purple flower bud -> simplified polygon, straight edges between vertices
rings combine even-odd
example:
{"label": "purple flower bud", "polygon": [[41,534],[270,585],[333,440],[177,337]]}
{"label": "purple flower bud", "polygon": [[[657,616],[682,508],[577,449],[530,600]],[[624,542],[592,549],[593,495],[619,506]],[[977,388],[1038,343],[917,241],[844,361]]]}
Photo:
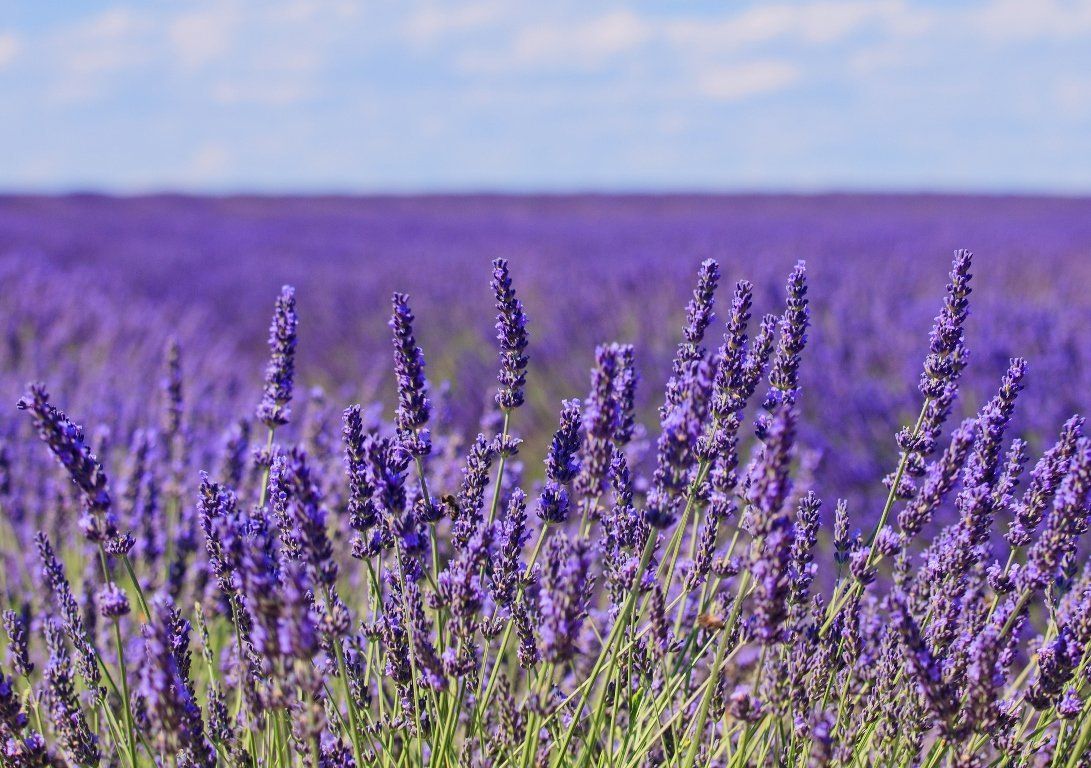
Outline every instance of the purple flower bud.
{"label": "purple flower bud", "polygon": [[1021,571],[1022,586],[1027,589],[1043,589],[1060,575],[1060,570],[1067,554],[1074,549],[1077,537],[1087,529],[1088,504],[1091,499],[1091,440],[1081,436],[1077,441],[1068,471],[1055,497],[1052,510],[1038,539],[1028,551],[1026,567]]}
{"label": "purple flower bud", "polygon": [[941,398],[948,387],[956,381],[965,364],[963,349],[963,326],[968,314],[968,299],[970,288],[972,252],[960,249],[955,255],[944,305],[934,324],[930,338],[930,349],[925,361],[919,389],[926,398]]}
{"label": "purple flower bud", "polygon": [[172,336],[168,339],[165,353],[166,361],[166,373],[160,385],[163,397],[163,407],[162,426],[164,434],[169,439],[178,434],[181,428],[184,407],[183,402],[183,381],[181,359],[181,346],[177,337]]}
{"label": "purple flower bud", "polygon": [[[575,460],[579,468],[575,483],[575,488],[589,514],[606,489],[608,471],[613,451],[613,441],[620,422],[621,411],[616,396],[615,382],[618,372],[620,353],[619,344],[597,346],[595,353],[596,364],[591,373],[591,390],[582,408],[583,428],[583,448]],[[569,420],[578,413],[571,406],[562,411],[561,424],[558,433],[565,432],[564,446],[565,451],[560,458],[568,458],[571,440],[582,431]],[[557,469],[564,471],[559,460]]]}
{"label": "purple flower bud", "polygon": [[1031,542],[1032,536],[1068,470],[1069,464],[1081,436],[1084,419],[1074,415],[1065,424],[1057,442],[1043,454],[1031,472],[1030,481],[1020,501],[1014,506],[1012,522],[1006,537],[1012,547],[1025,546]]}
{"label": "purple flower bud", "polygon": [[347,504],[350,526],[359,533],[364,533],[378,522],[379,512],[374,499],[375,489],[370,480],[368,468],[369,457],[365,438],[360,405],[354,405],[343,412],[343,425],[344,461],[348,479],[348,500]]}
{"label": "purple flower bud", "polygon": [[627,445],[632,439],[635,429],[635,396],[638,377],[635,366],[635,351],[633,345],[629,344],[618,345],[619,368],[614,380],[614,397],[619,409],[618,422],[614,437],[615,446],[621,447]]}
{"label": "purple flower bud", "polygon": [[1079,695],[1078,691],[1072,687],[1068,687],[1056,705],[1057,715],[1064,720],[1073,720],[1079,716],[1083,709],[1083,701]]}
{"label": "purple flower bud", "polygon": [[413,332],[414,316],[408,304],[408,295],[396,292],[392,297],[393,313],[389,324],[393,332],[395,371],[398,389],[398,405],[396,419],[399,437],[407,451],[413,456],[425,456],[431,452],[430,436],[426,428],[431,412],[431,404],[428,398],[428,387],[424,372],[425,364],[422,350],[417,345]]}
{"label": "purple flower bud", "polygon": [[158,598],[155,605],[155,615],[151,623],[144,626],[145,652],[145,663],[141,668],[139,688],[152,727],[170,748],[178,752],[182,762],[203,768],[213,768],[218,762],[217,753],[206,737],[202,716],[189,675],[190,665],[189,639],[190,625],[166,598]]}
{"label": "purple flower bud", "polygon": [[954,487],[973,442],[976,421],[968,418],[952,432],[950,443],[941,456],[931,464],[927,471],[925,482],[920,490],[899,514],[898,519],[899,526],[907,540],[920,532],[931,520],[936,510]]}
{"label": "purple flower bud", "polygon": [[5,610],[3,614],[3,623],[8,639],[8,652],[12,663],[19,674],[28,677],[33,673],[35,666],[30,659],[29,652],[27,624],[28,620],[26,607],[21,614],[11,609]]}
{"label": "purple flower bud", "polygon": [[521,303],[516,296],[509,273],[508,260],[496,258],[493,262],[492,287],[496,298],[497,316],[496,328],[500,349],[499,391],[495,397],[496,405],[504,411],[510,411],[523,404],[528,359],[525,353],[528,342],[526,326],[527,320]]}
{"label": "purple flower bud", "polygon": [[67,472],[73,483],[82,491],[85,513],[80,520],[80,527],[89,540],[104,544],[117,536],[116,520],[110,510],[111,500],[107,487],[107,479],[104,469],[86,442],[83,429],[68,418],[64,413],[48,402],[49,396],[43,384],[30,384],[27,394],[18,401],[18,409],[30,412],[40,437]]}
{"label": "purple flower bud", "polygon": [[256,412],[257,418],[271,429],[288,423],[291,414],[290,407],[293,392],[294,366],[298,320],[296,309],[294,287],[282,286],[281,292],[276,301],[269,334],[270,360],[266,368],[263,395]]}
{"label": "purple flower bud", "polygon": [[568,661],[577,653],[579,636],[586,614],[587,600],[589,595],[590,547],[585,539],[570,540],[565,534],[557,533],[549,540],[539,594],[540,628],[543,659],[553,663]]}
{"label": "purple flower bud", "polygon": [[787,301],[785,312],[780,322],[780,337],[773,360],[769,378],[771,389],[762,405],[767,411],[775,412],[786,399],[794,399],[793,394],[798,387],[798,374],[802,352],[806,344],[809,319],[805,262],[799,261],[789,276],[786,289]]}
{"label": "purple flower bud", "polygon": [[116,619],[129,613],[130,607],[127,594],[112,581],[103,585],[98,592],[97,599],[98,608],[102,616],[109,619]]}
{"label": "purple flower bud", "polygon": [[838,501],[835,511],[834,533],[833,537],[835,562],[841,566],[848,561],[851,542],[847,505],[844,499]]}
{"label": "purple flower bud", "polygon": [[562,410],[558,428],[553,437],[545,461],[546,476],[549,480],[561,485],[569,483],[579,474],[581,465],[578,456],[582,438],[580,404],[580,400],[564,400],[562,404]]}
{"label": "purple flower bud", "polygon": [[491,579],[494,599],[499,604],[510,608],[514,600],[519,584],[522,579],[524,567],[521,560],[521,554],[529,535],[527,531],[526,497],[522,490],[516,488],[512,493],[507,509],[500,523],[499,548],[493,559],[489,570]]}
{"label": "purple flower bud", "polygon": [[453,516],[453,524],[451,537],[456,547],[464,548],[483,522],[483,514],[485,491],[490,479],[490,469],[495,453],[494,446],[480,433],[470,447],[457,500],[457,510]]}
{"label": "purple flower bud", "polygon": [[1082,655],[1082,650],[1067,626],[1062,626],[1056,637],[1044,644],[1037,653],[1038,677],[1028,688],[1025,697],[1032,706],[1040,710],[1047,709],[1056,704],[1079,663]]}
{"label": "purple flower bud", "polygon": [[85,766],[97,766],[102,758],[97,735],[90,729],[79,702],[71,669],[71,663],[64,637],[60,628],[54,621],[47,619],[45,627],[46,642],[50,655],[44,672],[45,698],[53,724],[62,747],[73,762]]}

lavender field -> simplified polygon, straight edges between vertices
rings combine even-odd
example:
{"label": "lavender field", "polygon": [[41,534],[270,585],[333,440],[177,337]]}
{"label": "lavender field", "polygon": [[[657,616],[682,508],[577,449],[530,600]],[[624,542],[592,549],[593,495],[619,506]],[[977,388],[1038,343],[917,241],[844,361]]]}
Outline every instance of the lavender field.
{"label": "lavender field", "polygon": [[0,197],[0,394],[0,501],[6,655],[0,679],[3,765],[366,766],[1026,765],[1091,767],[1091,576],[1083,539],[1091,512],[1091,446],[1080,416],[1091,402],[1091,199],[927,196],[666,196],[295,198],[75,197]]}
{"label": "lavender field", "polygon": [[[876,484],[898,455],[890,436],[918,407],[914,382],[952,249],[970,246],[978,255],[978,276],[968,334],[973,357],[958,413],[971,416],[1015,354],[1030,359],[1026,407],[1017,416],[1017,428],[1038,448],[1069,415],[1086,407],[1091,362],[1091,200],[1060,199],[863,196],[799,197],[670,197],[205,199],[177,197],[121,199],[76,196],[64,198],[6,198],[0,205],[0,262],[5,290],[0,298],[9,336],[1,352],[3,391],[16,398],[27,381],[40,378],[91,427],[106,426],[121,436],[155,422],[167,338],[181,341],[194,428],[222,431],[225,419],[242,417],[255,396],[266,354],[264,317],[271,296],[286,282],[299,290],[301,387],[322,387],[331,409],[349,402],[394,402],[386,324],[391,291],[411,294],[432,381],[451,385],[442,409],[460,434],[472,437],[490,409],[489,384],[495,373],[488,286],[482,277],[495,257],[511,259],[531,323],[532,359],[519,431],[540,460],[561,399],[586,394],[595,345],[613,340],[637,345],[639,420],[653,429],[696,266],[705,258],[718,259],[726,280],[749,279],[756,285],[755,312],[778,312],[784,277],[797,260],[807,260],[814,314],[803,377],[801,443],[823,470],[815,478],[824,497],[876,500]],[[0,433],[11,442],[27,425],[12,412],[0,417]]]}

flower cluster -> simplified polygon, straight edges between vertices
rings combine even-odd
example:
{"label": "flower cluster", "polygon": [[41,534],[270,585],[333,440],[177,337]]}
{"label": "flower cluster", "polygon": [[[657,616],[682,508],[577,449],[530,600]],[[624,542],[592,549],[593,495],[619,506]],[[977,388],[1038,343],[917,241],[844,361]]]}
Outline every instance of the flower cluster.
{"label": "flower cluster", "polygon": [[[540,395],[526,379],[533,351],[510,262],[493,262],[499,383],[478,434],[447,419],[448,388],[430,389],[407,295],[393,296],[395,414],[357,403],[340,411],[321,390],[294,400],[297,319],[294,289],[285,287],[276,303],[263,394],[255,418],[226,420],[216,441],[198,440],[204,425],[182,393],[202,391],[182,367],[179,344],[168,343],[158,419],[121,434],[82,430],[34,383],[18,404],[61,469],[0,449],[0,501],[11,523],[0,539],[0,552],[21,565],[4,580],[6,654],[0,673],[0,759],[15,768],[75,765],[360,768],[367,766],[590,766],[1046,765],[1082,768],[1091,754],[1091,575],[1085,538],[1091,515],[1091,440],[1079,415],[1058,424],[1032,464],[1041,436],[1019,432],[1032,366],[1011,358],[990,397],[963,396],[981,407],[960,422],[953,417],[966,384],[971,253],[958,251],[919,380],[914,414],[896,436],[898,450],[875,511],[821,496],[806,430],[808,359],[821,312],[802,261],[791,270],[778,311],[754,316],[762,297],[746,279],[736,282],[722,321],[717,321],[718,263],[701,263],[654,430],[640,423],[636,347],[618,342],[598,345],[586,397],[564,399],[536,453],[522,446]],[[263,444],[250,445],[255,422],[268,428]]]}

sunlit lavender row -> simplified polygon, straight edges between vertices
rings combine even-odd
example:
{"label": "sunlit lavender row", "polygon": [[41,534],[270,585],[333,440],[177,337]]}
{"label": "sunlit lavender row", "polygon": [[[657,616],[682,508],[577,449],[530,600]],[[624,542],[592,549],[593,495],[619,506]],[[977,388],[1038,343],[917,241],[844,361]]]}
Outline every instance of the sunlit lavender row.
{"label": "sunlit lavender row", "polygon": [[[467,397],[490,402],[478,434],[467,437],[450,413],[455,398],[434,381],[412,295],[395,292],[387,305],[391,407],[360,405],[301,390],[302,307],[313,298],[286,285],[276,295],[261,386],[234,391],[216,378],[235,364],[230,347],[168,342],[155,376],[155,421],[139,422],[149,406],[121,387],[113,400],[140,428],[95,429],[44,383],[27,384],[15,414],[38,435],[7,445],[2,481],[6,653],[0,690],[3,760],[13,766],[564,766],[1091,765],[1091,572],[1081,554],[1091,506],[1091,445],[1081,416],[1070,414],[1049,425],[1020,418],[1040,406],[1024,387],[1036,377],[1034,361],[1015,356],[982,387],[967,330],[979,270],[968,251],[957,251],[948,271],[932,274],[933,325],[919,340],[911,410],[887,436],[894,455],[862,502],[819,494],[821,470],[801,437],[815,320],[823,301],[802,260],[788,270],[775,311],[756,310],[759,288],[708,259],[695,266],[665,385],[646,394],[639,343],[598,344],[584,388],[553,404],[552,423],[537,446],[525,440],[531,377],[542,342],[524,306],[519,261],[498,259],[473,279],[493,298],[492,383]],[[107,340],[135,350],[148,341],[134,328]],[[650,420],[638,412],[642,396],[659,402]]]}

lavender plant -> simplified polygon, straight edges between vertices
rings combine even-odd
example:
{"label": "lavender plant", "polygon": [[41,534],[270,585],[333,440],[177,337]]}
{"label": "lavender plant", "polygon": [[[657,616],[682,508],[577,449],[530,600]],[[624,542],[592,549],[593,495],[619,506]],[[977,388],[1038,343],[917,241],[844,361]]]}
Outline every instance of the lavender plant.
{"label": "lavender plant", "polygon": [[636,418],[638,348],[617,342],[597,347],[587,397],[563,399],[540,469],[524,462],[533,348],[513,266],[503,259],[492,263],[499,367],[487,394],[496,408],[472,439],[444,417],[444,390],[430,385],[410,298],[393,294],[392,331],[397,408],[388,420],[379,407],[348,406],[339,426],[325,394],[296,392],[297,294],[286,286],[275,303],[264,388],[257,410],[231,414],[207,446],[194,435],[211,434],[176,341],[167,344],[161,414],[121,435],[86,432],[33,383],[21,401],[54,464],[40,462],[30,448],[1,451],[5,558],[20,565],[4,581],[6,653],[0,673],[0,761],[6,766],[547,766],[1010,766],[1091,767],[1091,572],[1083,539],[1091,513],[1091,442],[1078,415],[1067,420],[1031,464],[1031,442],[1014,434],[1033,365],[1016,357],[975,416],[948,427],[967,385],[972,254],[959,250],[927,347],[914,412],[893,438],[898,451],[874,510],[822,497],[802,438],[812,314],[821,302],[801,261],[788,275],[783,308],[751,324],[756,288],[737,281],[722,322],[715,313],[721,270],[714,260],[701,263],[654,429]]}

